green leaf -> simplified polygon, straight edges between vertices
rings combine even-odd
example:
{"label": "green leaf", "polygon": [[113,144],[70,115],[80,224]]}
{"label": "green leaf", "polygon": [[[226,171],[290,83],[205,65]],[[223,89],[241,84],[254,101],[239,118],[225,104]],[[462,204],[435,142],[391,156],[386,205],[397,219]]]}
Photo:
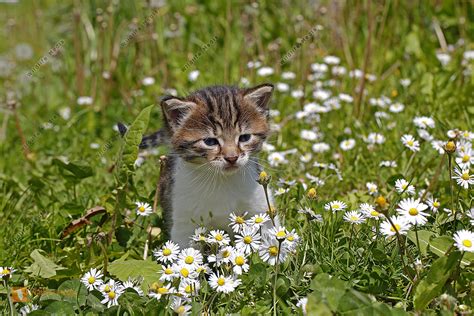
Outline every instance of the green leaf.
{"label": "green leaf", "polygon": [[29,273],[33,276],[38,276],[44,278],[50,278],[56,275],[56,271],[67,269],[63,267],[56,264],[51,260],[40,253],[45,251],[40,249],[36,249],[31,252],[30,256],[34,261],[30,266],[25,269],[25,272]]}
{"label": "green leaf", "polygon": [[86,302],[87,290],[85,286],[78,280],[67,280],[61,284],[58,288],[58,294],[62,295],[62,300],[70,303],[74,306],[78,307],[83,306]]}
{"label": "green leaf", "polygon": [[131,125],[125,134],[120,153],[117,166],[118,173],[119,183],[125,183],[128,177],[134,170],[134,164],[138,156],[139,144],[141,143],[142,137],[146,130],[148,126],[151,109],[155,106],[151,105],[141,111],[137,117]]}
{"label": "green leaf", "polygon": [[414,301],[414,306],[416,310],[422,310],[426,308],[431,301],[442,293],[442,290],[446,282],[454,270],[457,266],[458,262],[461,257],[461,252],[456,251],[447,256],[441,257],[434,261],[426,276],[422,279],[415,290]]}
{"label": "green leaf", "polygon": [[327,274],[321,274],[316,276],[312,282],[311,287],[319,301],[327,302],[328,305],[333,312],[337,312],[337,307],[341,299],[346,293],[347,287],[345,282]]}
{"label": "green leaf", "polygon": [[144,292],[147,292],[151,284],[159,281],[159,272],[161,268],[158,264],[152,261],[144,260],[134,260],[120,261],[115,261],[111,263],[109,268],[109,272],[124,282],[130,277],[134,278],[143,277],[143,282],[141,287]]}
{"label": "green leaf", "polygon": [[70,303],[63,301],[55,301],[46,307],[45,310],[49,312],[53,315],[75,315],[75,312],[73,307]]}
{"label": "green leaf", "polygon": [[103,312],[105,308],[106,307],[102,304],[100,299],[95,296],[91,293],[89,293],[87,297],[87,305],[93,309],[94,310],[99,312]]}
{"label": "green leaf", "polygon": [[[418,238],[422,255],[425,256],[427,255],[427,250],[429,243],[430,238],[434,235],[434,233],[429,231],[424,230],[420,230],[419,232],[418,230]],[[416,237],[416,233],[413,231],[409,231],[407,235],[407,236],[411,242],[412,241],[416,246],[417,244]]]}
{"label": "green leaf", "polygon": [[[453,247],[454,239],[448,236],[441,236],[431,240],[429,244],[429,250],[433,253],[437,255],[439,257],[444,256],[447,251],[452,247]],[[465,253],[462,259],[461,264],[462,266],[466,266],[472,264],[474,261],[474,253]]]}
{"label": "green leaf", "polygon": [[63,177],[67,180],[73,182],[79,182],[79,180],[87,178],[93,176],[94,172],[91,166],[87,165],[82,162],[73,162],[65,163],[57,158],[53,159],[53,164],[59,167],[60,172]]}

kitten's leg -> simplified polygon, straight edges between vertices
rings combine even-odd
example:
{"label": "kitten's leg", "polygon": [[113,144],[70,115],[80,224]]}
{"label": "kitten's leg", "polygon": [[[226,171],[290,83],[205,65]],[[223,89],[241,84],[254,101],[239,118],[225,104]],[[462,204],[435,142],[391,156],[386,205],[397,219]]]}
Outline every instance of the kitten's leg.
{"label": "kitten's leg", "polygon": [[172,241],[178,243],[181,248],[185,248],[190,246],[190,241],[196,227],[195,223],[190,222],[189,218],[182,220],[174,220],[171,229],[170,237]]}

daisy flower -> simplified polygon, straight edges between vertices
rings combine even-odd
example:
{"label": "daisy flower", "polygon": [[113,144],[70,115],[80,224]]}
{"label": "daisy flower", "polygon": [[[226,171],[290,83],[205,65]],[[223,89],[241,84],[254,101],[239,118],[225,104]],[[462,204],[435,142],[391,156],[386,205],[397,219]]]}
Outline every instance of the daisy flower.
{"label": "daisy flower", "polygon": [[21,316],[25,316],[32,312],[40,309],[40,305],[34,304],[30,305],[26,305],[21,308],[20,307],[19,313]]}
{"label": "daisy flower", "polygon": [[372,218],[377,220],[384,216],[383,215],[383,214],[377,211],[376,211],[375,207],[367,203],[362,203],[360,206],[360,210],[365,218]]}
{"label": "daisy flower", "polygon": [[217,244],[220,246],[228,245],[230,241],[228,234],[227,234],[222,230],[211,230],[207,238],[207,242],[213,244]]}
{"label": "daisy flower", "polygon": [[226,247],[222,247],[218,250],[217,254],[213,254],[209,255],[207,259],[209,263],[216,263],[217,266],[221,266],[223,264],[229,263],[231,259],[232,254],[236,251],[235,250],[232,246],[224,246]]}
{"label": "daisy flower", "polygon": [[259,249],[260,245],[261,236],[258,232],[258,228],[254,226],[246,226],[239,235],[236,235],[235,244],[237,249],[244,251],[244,253],[248,254]]}
{"label": "daisy flower", "polygon": [[401,216],[392,216],[391,219],[394,225],[393,227],[390,222],[387,220],[381,223],[380,228],[381,233],[386,236],[388,237],[396,235],[397,230],[399,232],[398,233],[402,235],[406,234],[409,229],[410,229],[411,225],[406,218],[407,217]]}
{"label": "daisy flower", "polygon": [[329,211],[330,210],[334,212],[343,210],[348,207],[347,206],[344,202],[336,200],[330,202],[325,205],[325,209]]}
{"label": "daisy flower", "polygon": [[170,306],[170,308],[179,316],[191,315],[191,309],[192,308],[188,301],[180,297],[175,296]]}
{"label": "daisy flower", "polygon": [[1,277],[5,279],[9,279],[16,270],[12,267],[0,267],[0,277]]}
{"label": "daisy flower", "polygon": [[426,202],[431,210],[432,211],[435,213],[437,212],[440,206],[440,202],[435,198],[428,198]]}
{"label": "daisy flower", "polygon": [[289,192],[290,189],[288,188],[284,189],[286,188],[281,187],[279,188],[274,192],[274,196],[277,196],[285,194],[288,192]]}
{"label": "daisy flower", "polygon": [[421,116],[419,117],[415,117],[413,121],[414,124],[419,128],[425,129],[430,128],[434,128],[435,126],[435,122],[431,117]]}
{"label": "daisy flower", "polygon": [[97,269],[93,268],[90,271],[86,272],[84,276],[81,278],[81,282],[85,285],[88,290],[91,291],[95,289],[99,289],[100,287],[103,283],[102,279],[103,275],[101,271]]}
{"label": "daisy flower", "polygon": [[209,284],[212,288],[218,292],[229,293],[233,292],[237,286],[241,285],[241,281],[230,276],[226,276],[218,274],[213,273],[210,277],[209,280]]}
{"label": "daisy flower", "polygon": [[136,214],[140,216],[147,216],[151,214],[152,213],[152,209],[150,205],[147,203],[137,202],[135,203],[137,207],[136,210]]}
{"label": "daisy flower", "polygon": [[288,161],[282,153],[277,152],[273,152],[269,154],[267,158],[270,165],[270,166],[274,167],[278,166],[282,164],[287,164],[288,162]]}
{"label": "daisy flower", "polygon": [[380,168],[381,167],[396,168],[397,166],[397,165],[396,161],[381,161],[379,164]]}
{"label": "daisy flower", "polygon": [[416,152],[420,150],[420,146],[419,141],[415,139],[412,135],[407,134],[402,136],[401,140],[405,147],[406,147],[411,150],[411,151]]}
{"label": "daisy flower", "polygon": [[455,244],[458,249],[462,251],[470,252],[474,252],[474,233],[467,230],[459,230],[461,231],[457,231],[454,235],[454,238]]}
{"label": "daisy flower", "polygon": [[285,227],[280,226],[278,227],[274,227],[269,230],[268,231],[268,232],[270,235],[278,240],[285,240],[287,235],[287,232]]}
{"label": "daisy flower", "polygon": [[198,242],[206,242],[207,239],[206,238],[207,228],[203,227],[199,227],[197,228],[196,228],[192,237],[191,238],[193,241]]}
{"label": "daisy flower", "polygon": [[188,279],[183,279],[180,283],[179,285],[178,292],[184,296],[187,297],[197,294],[200,289],[201,286],[199,281],[198,280]]}
{"label": "daisy flower", "polygon": [[395,103],[389,106],[389,111],[393,113],[399,113],[403,111],[405,107],[403,104],[399,103]]}
{"label": "daisy flower", "polygon": [[198,277],[198,274],[192,266],[188,266],[184,264],[174,264],[172,267],[173,270],[175,275],[179,277],[181,280],[194,279]]}
{"label": "daisy flower", "polygon": [[245,217],[248,213],[249,212],[246,212],[241,215],[236,215],[234,212],[230,214],[230,222],[229,226],[231,226],[232,230],[234,233],[238,233],[242,230],[245,225],[246,222]]}
{"label": "daisy flower", "polygon": [[284,262],[286,258],[288,253],[288,249],[284,245],[284,243],[281,243],[270,235],[266,235],[262,244],[259,250],[259,255],[262,260],[270,265],[275,265],[275,264]]}
{"label": "daisy flower", "polygon": [[253,216],[246,222],[248,226],[259,227],[260,227],[271,219],[270,218],[267,213],[261,213]]}
{"label": "daisy flower", "polygon": [[108,309],[112,306],[118,305],[118,299],[122,294],[124,292],[123,288],[119,282],[115,282],[114,280],[109,280],[109,282],[105,284],[102,285],[101,290],[103,297],[104,297],[101,303],[105,305],[106,304]]}
{"label": "daisy flower", "polygon": [[244,272],[247,272],[249,268],[248,260],[244,251],[240,249],[238,249],[232,254],[230,262],[232,263],[233,267],[233,272],[238,275],[240,275]]}
{"label": "daisy flower", "polygon": [[465,168],[465,169],[454,168],[456,169],[454,170],[455,174],[452,178],[456,180],[457,184],[465,189],[468,189],[470,185],[474,185],[474,175],[470,175],[469,173],[469,169]]}
{"label": "daisy flower", "polygon": [[330,150],[330,146],[326,143],[322,142],[318,143],[316,143],[312,145],[312,150],[316,153],[322,153],[327,151]]}
{"label": "daisy flower", "polygon": [[366,185],[368,191],[370,195],[376,195],[374,194],[378,193],[378,188],[376,184],[371,182],[367,182]]}
{"label": "daisy flower", "polygon": [[428,208],[428,206],[420,201],[412,198],[408,198],[402,200],[399,204],[397,211],[400,215],[405,216],[408,221],[412,224],[419,225],[424,225],[427,221],[426,217],[430,214],[422,212]]}
{"label": "daisy flower", "polygon": [[365,140],[366,143],[371,144],[382,144],[385,142],[385,138],[382,134],[378,133],[370,133]]}
{"label": "daisy flower", "polygon": [[344,140],[340,143],[339,147],[344,151],[347,151],[353,149],[355,146],[356,142],[355,140],[351,138],[351,139]]}
{"label": "daisy flower", "polygon": [[395,183],[395,188],[396,190],[399,194],[406,193],[410,195],[416,194],[415,193],[415,188],[414,186],[409,184],[409,182],[404,179],[397,179]]}
{"label": "daisy flower", "polygon": [[290,230],[292,231],[287,231],[287,233],[286,238],[284,242],[286,246],[287,246],[289,251],[294,251],[299,243],[300,239],[300,236],[296,233],[295,229]]}
{"label": "daisy flower", "polygon": [[160,281],[167,281],[169,282],[173,280],[176,276],[175,272],[172,266],[170,265],[162,265],[162,268],[160,277]]}
{"label": "daisy flower", "polygon": [[471,148],[467,148],[463,151],[458,152],[458,156],[455,160],[459,167],[463,169],[468,169],[472,163],[473,165],[474,163],[474,156]]}
{"label": "daisy flower", "polygon": [[358,225],[359,224],[363,223],[365,220],[365,219],[362,213],[358,211],[349,211],[344,214],[343,219],[347,222]]}
{"label": "daisy flower", "polygon": [[471,208],[466,214],[468,218],[469,216],[470,220],[471,225],[473,225],[474,227],[474,208]]}
{"label": "daisy flower", "polygon": [[184,265],[188,268],[193,270],[199,265],[203,263],[203,256],[200,251],[197,250],[193,248],[186,248],[181,251],[178,258],[178,264],[180,264]]}
{"label": "daisy flower", "polygon": [[315,132],[311,130],[301,130],[300,135],[301,138],[305,140],[314,141],[318,138],[318,134]]}
{"label": "daisy flower", "polygon": [[323,220],[322,215],[318,214],[317,214],[312,210],[309,208],[305,208],[303,209],[299,209],[298,212],[299,213],[308,215],[310,220],[312,221],[323,222]]}
{"label": "daisy flower", "polygon": [[158,261],[164,263],[169,262],[173,262],[177,257],[179,253],[179,246],[171,241],[167,241],[162,247],[161,249],[157,250],[154,251],[154,255]]}
{"label": "daisy flower", "polygon": [[124,289],[122,290],[130,289],[134,290],[139,296],[143,296],[144,294],[140,287],[140,282],[139,280],[135,280],[130,277],[129,277],[127,281],[123,283],[122,288]]}
{"label": "daisy flower", "polygon": [[160,300],[162,296],[170,294],[174,292],[172,288],[171,290],[171,284],[163,285],[161,285],[155,282],[150,287],[150,289],[148,295],[149,297],[154,298],[158,300]]}

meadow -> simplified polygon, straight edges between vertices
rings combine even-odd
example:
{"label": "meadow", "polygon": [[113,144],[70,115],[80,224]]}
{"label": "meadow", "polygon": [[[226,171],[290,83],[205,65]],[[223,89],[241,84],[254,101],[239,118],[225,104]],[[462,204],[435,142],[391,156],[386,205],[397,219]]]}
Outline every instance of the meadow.
{"label": "meadow", "polygon": [[[0,256],[0,315],[449,315],[473,315],[474,298],[474,171],[474,4],[469,1],[409,1],[393,0],[307,1],[233,0],[221,1],[119,0],[31,1],[0,1]],[[246,216],[244,209],[229,213],[228,232],[197,226],[193,248],[180,249],[163,236],[163,216],[156,185],[168,151],[164,146],[138,151],[141,137],[162,127],[159,103],[163,95],[182,95],[216,83],[248,87],[269,82],[275,87],[270,106],[272,134],[258,160],[264,171],[255,181],[275,194],[275,202],[256,217]],[[271,222],[278,216],[282,225],[263,230],[262,222]],[[131,129],[121,138],[116,123],[123,122]]]}

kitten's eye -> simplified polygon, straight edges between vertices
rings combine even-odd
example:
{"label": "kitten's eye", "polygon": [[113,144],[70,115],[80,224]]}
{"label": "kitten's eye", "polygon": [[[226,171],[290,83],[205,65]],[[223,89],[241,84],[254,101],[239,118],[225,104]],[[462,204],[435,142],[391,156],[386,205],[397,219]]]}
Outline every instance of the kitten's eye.
{"label": "kitten's eye", "polygon": [[250,134],[243,134],[239,136],[239,142],[246,142],[250,140],[251,136]]}
{"label": "kitten's eye", "polygon": [[206,138],[203,140],[206,145],[209,146],[215,146],[219,144],[218,140],[215,138]]}

